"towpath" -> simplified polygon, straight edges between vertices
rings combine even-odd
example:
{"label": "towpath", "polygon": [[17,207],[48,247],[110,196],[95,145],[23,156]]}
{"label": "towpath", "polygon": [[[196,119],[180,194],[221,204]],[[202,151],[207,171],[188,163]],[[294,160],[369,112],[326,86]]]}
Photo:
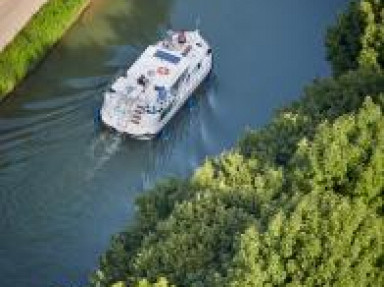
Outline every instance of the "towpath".
{"label": "towpath", "polygon": [[4,48],[15,36],[24,26],[28,21],[39,9],[47,0],[0,0],[0,50],[1,52]]}

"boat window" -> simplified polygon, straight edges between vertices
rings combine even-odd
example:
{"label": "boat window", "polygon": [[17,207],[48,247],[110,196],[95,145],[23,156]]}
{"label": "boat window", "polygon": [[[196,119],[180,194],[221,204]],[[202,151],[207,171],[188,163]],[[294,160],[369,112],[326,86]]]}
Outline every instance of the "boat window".
{"label": "boat window", "polygon": [[157,90],[157,101],[162,101],[166,100],[167,96],[167,92],[165,88],[166,87],[160,86],[155,86],[154,88],[156,92]]}
{"label": "boat window", "polygon": [[155,57],[173,64],[178,64],[180,60],[180,57],[177,56],[166,52],[161,50],[157,50],[155,54],[154,55]]}
{"label": "boat window", "polygon": [[155,114],[157,111],[155,106],[151,105],[152,106],[148,105],[147,104],[145,111],[146,109],[146,113],[151,114]]}

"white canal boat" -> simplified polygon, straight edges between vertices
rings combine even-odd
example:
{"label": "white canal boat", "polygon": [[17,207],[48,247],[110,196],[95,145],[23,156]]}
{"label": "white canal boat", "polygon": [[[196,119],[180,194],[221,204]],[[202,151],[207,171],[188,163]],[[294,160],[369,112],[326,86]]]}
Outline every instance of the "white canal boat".
{"label": "white canal boat", "polygon": [[139,139],[150,139],[159,133],[208,75],[212,67],[212,51],[210,47],[197,30],[195,31],[169,32],[167,38],[155,44],[149,46],[129,69],[122,76],[118,77],[105,93],[103,105],[101,109],[101,118],[104,124],[118,131]]}

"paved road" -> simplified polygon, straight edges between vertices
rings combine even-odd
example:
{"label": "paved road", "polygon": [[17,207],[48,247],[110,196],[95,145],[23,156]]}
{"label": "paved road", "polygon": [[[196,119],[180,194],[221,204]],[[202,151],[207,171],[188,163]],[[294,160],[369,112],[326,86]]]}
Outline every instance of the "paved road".
{"label": "paved road", "polygon": [[5,47],[24,26],[35,12],[48,0],[0,0],[0,51]]}

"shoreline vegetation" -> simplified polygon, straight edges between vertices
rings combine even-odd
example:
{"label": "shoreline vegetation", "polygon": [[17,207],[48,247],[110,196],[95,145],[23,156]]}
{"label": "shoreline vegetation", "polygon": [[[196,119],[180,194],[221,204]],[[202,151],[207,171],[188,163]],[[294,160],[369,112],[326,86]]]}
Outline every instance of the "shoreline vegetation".
{"label": "shoreline vegetation", "polygon": [[384,3],[380,0],[353,0],[346,11],[328,31],[326,40],[327,56],[333,69],[334,77],[316,80],[304,89],[302,97],[277,113],[266,127],[246,133],[237,145],[219,156],[209,159],[188,179],[171,179],[160,183],[137,199],[137,211],[135,221],[123,231],[113,236],[108,250],[101,256],[98,269],[91,275],[88,286],[97,287],[180,287],[184,286],[237,287],[268,286],[383,286],[384,279],[383,226],[384,150]]}
{"label": "shoreline vegetation", "polygon": [[62,37],[67,31],[78,19],[91,2],[91,0],[50,0],[43,5],[37,13],[35,13],[26,25],[4,49],[0,54],[0,102],[29,74],[45,57],[51,49]]}

